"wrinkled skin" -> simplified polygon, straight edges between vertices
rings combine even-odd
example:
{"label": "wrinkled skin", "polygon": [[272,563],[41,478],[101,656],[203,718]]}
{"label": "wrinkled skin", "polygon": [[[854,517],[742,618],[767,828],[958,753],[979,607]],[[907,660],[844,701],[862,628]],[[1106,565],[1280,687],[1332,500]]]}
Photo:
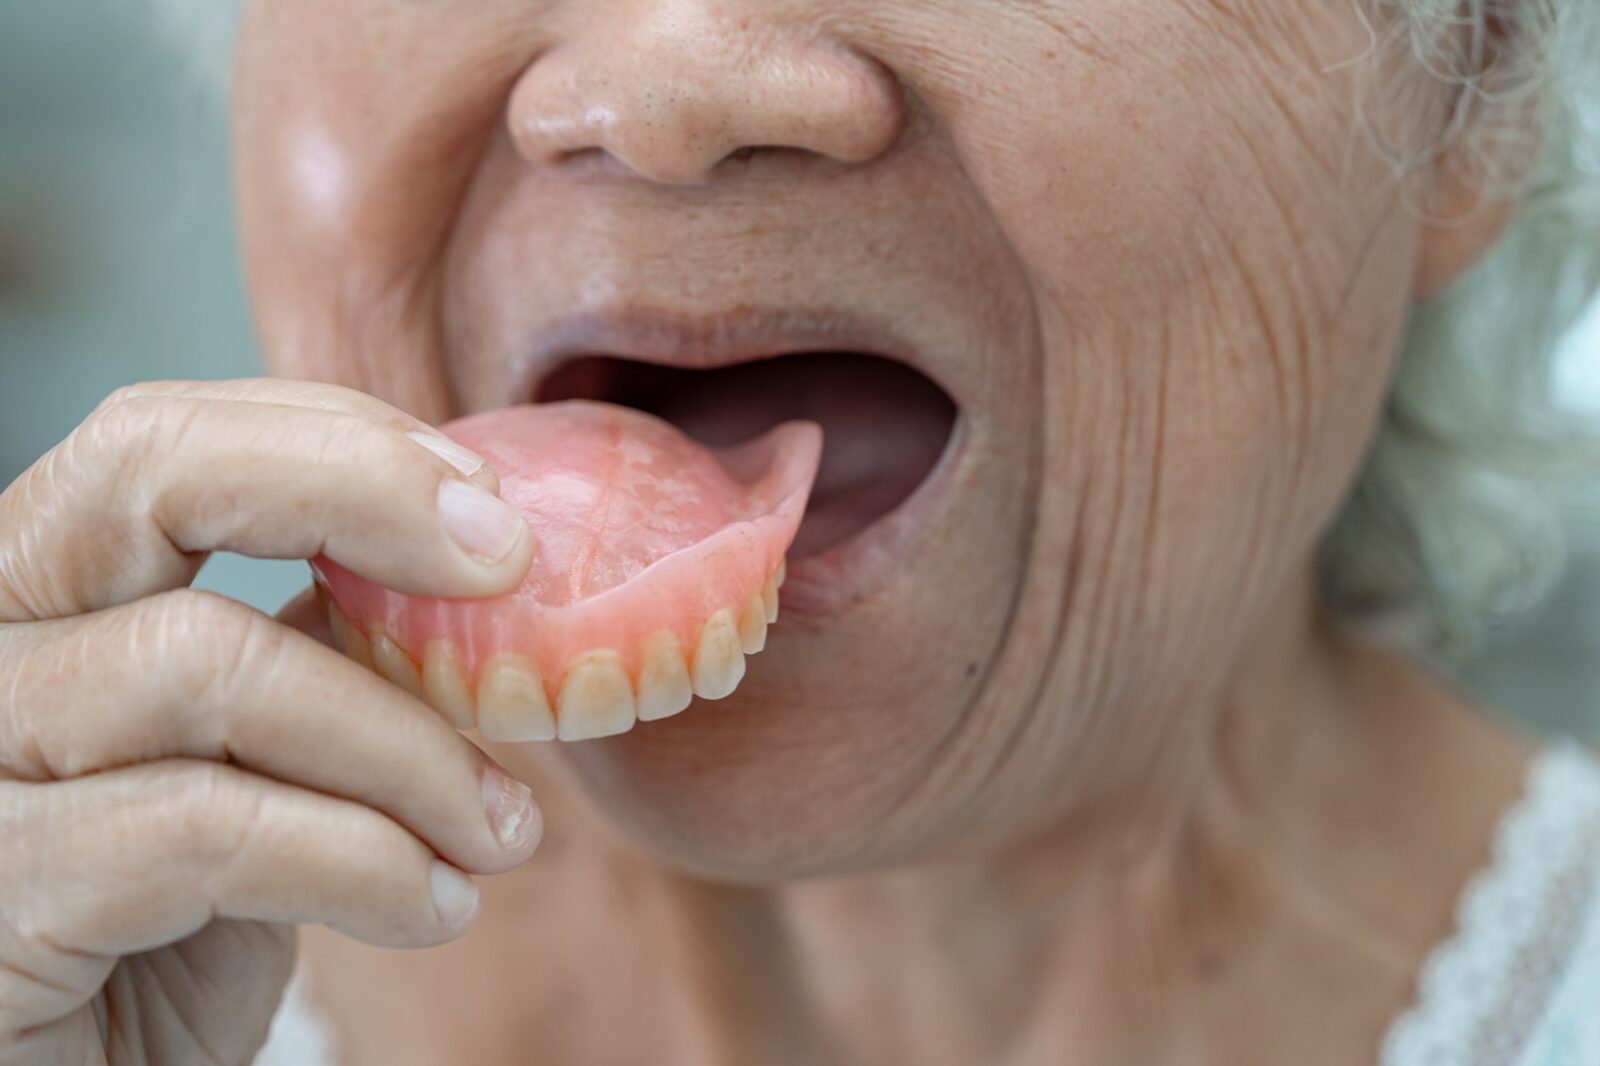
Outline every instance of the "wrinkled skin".
{"label": "wrinkled skin", "polygon": [[[923,366],[962,406],[962,452],[898,579],[850,601],[804,603],[729,704],[573,750],[492,750],[542,797],[550,828],[539,860],[488,882],[475,936],[403,958],[307,931],[315,987],[354,1062],[1306,1062],[1366,1061],[1512,795],[1527,756],[1414,666],[1325,626],[1313,599],[1312,555],[1368,444],[1410,303],[1450,280],[1497,232],[1499,209],[1442,232],[1421,225],[1353,126],[1351,58],[1367,41],[1343,0],[1138,0],[1110,5],[1048,0],[482,0],[262,0],[247,7],[234,105],[241,223],[261,337],[275,372],[353,386],[428,421],[520,401],[529,338],[561,312],[628,304],[711,313],[733,305],[831,307],[878,314],[922,347]],[[1430,203],[1472,206],[1444,166],[1420,176]],[[265,1019],[269,999],[245,997],[244,1028]]]}

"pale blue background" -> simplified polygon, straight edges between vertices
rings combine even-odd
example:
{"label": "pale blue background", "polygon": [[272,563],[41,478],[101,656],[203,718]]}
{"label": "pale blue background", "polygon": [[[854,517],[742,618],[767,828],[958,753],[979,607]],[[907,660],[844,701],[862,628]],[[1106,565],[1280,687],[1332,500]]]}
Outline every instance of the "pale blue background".
{"label": "pale blue background", "polygon": [[[225,128],[220,108],[159,36],[150,5],[124,0],[0,0],[0,276],[0,415],[0,484],[8,483],[119,384],[159,378],[224,378],[259,374],[231,228]],[[208,565],[199,582],[271,611],[309,580],[305,565],[218,557]]]}
{"label": "pale blue background", "polygon": [[[0,0],[0,485],[8,482],[77,423],[107,393],[122,383],[162,377],[230,377],[259,373],[247,316],[229,213],[225,132],[219,108],[170,48],[159,44],[150,5],[126,0]],[[1542,726],[1575,729],[1600,738],[1600,556],[1600,525],[1589,519],[1576,527],[1580,558],[1559,598],[1539,624],[1491,651],[1466,674],[1476,691]],[[202,573],[201,583],[271,611],[307,581],[304,565],[217,558]],[[1572,395],[1600,410],[1600,317],[1598,312],[1573,344],[1565,380]]]}

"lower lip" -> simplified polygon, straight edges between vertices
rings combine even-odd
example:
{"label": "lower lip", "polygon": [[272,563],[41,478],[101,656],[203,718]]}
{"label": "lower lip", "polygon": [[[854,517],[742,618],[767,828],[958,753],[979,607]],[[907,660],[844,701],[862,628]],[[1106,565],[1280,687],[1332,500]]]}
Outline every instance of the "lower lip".
{"label": "lower lip", "polygon": [[958,414],[943,452],[931,472],[904,501],[856,535],[817,554],[790,558],[787,564],[787,578],[780,595],[784,615],[801,620],[832,616],[875,595],[906,573],[907,563],[926,531],[937,526],[936,518],[954,491],[957,472],[967,449],[968,435],[966,418]]}

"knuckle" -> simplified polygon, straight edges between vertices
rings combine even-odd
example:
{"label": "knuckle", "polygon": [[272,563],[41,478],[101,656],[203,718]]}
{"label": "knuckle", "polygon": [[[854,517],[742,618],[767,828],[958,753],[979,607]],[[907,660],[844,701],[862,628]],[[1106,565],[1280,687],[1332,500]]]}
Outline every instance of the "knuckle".
{"label": "knuckle", "polygon": [[223,764],[199,763],[186,767],[180,787],[165,790],[153,799],[145,814],[152,851],[187,868],[214,870],[235,859],[250,837],[253,825],[261,818],[263,805],[260,790],[247,787],[247,775]]}
{"label": "knuckle", "polygon": [[98,404],[80,426],[76,436],[89,435],[94,439],[115,442],[125,447],[128,441],[142,439],[160,428],[172,416],[176,401],[183,399],[173,382],[143,382],[119,387]]}
{"label": "knuckle", "polygon": [[151,632],[136,637],[136,643],[175,650],[173,654],[159,656],[165,668],[171,670],[177,685],[177,698],[191,704],[227,704],[229,696],[273,664],[284,654],[287,632],[264,615],[234,600],[209,592],[187,588],[161,594],[144,602],[149,613],[143,623]]}
{"label": "knuckle", "polygon": [[145,449],[129,445],[148,440],[162,428],[163,420],[169,414],[168,400],[155,394],[135,392],[136,386],[121,388],[93,411],[69,438],[70,458],[90,458],[97,462],[110,458],[119,473],[127,469],[129,460],[138,456]]}
{"label": "knuckle", "polygon": [[152,383],[141,382],[118,387],[107,395],[95,409],[93,414],[97,414],[120,407],[131,401],[138,400],[152,395],[155,390]]}
{"label": "knuckle", "polygon": [[123,461],[123,468],[131,461],[139,461],[154,455],[171,455],[185,444],[192,431],[205,424],[204,414],[209,405],[205,397],[188,395],[181,390],[181,383],[160,382],[125,386],[117,390],[91,412],[71,438],[75,444],[93,446],[100,460]]}
{"label": "knuckle", "polygon": [[203,590],[184,588],[161,593],[143,601],[144,607],[165,638],[184,642],[192,646],[197,643],[204,645],[216,639],[225,640],[242,635],[247,621],[243,616],[249,609],[226,597]]}

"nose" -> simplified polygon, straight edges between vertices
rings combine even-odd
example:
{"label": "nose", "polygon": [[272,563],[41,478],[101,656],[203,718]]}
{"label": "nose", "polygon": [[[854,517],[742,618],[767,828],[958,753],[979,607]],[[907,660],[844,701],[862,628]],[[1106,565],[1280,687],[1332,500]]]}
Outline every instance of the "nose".
{"label": "nose", "polygon": [[880,156],[896,142],[906,122],[906,106],[897,80],[883,66],[835,41],[777,23],[770,13],[775,0],[581,0],[570,30],[527,68],[512,92],[507,119],[518,153],[532,163],[549,166],[597,152],[609,156],[641,178],[662,184],[705,183],[727,159],[780,150],[857,166]]}

